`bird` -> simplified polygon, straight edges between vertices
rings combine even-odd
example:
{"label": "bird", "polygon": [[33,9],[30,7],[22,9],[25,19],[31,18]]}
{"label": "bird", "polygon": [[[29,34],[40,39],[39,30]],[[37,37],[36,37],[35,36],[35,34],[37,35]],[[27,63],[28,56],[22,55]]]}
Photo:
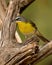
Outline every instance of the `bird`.
{"label": "bird", "polygon": [[[27,36],[34,34],[35,35],[43,41],[43,42],[48,43],[50,41],[42,35],[39,31],[35,23],[31,20],[27,19],[24,17],[20,15],[16,17],[13,21],[15,21],[16,25],[16,28],[17,30],[15,34],[16,39],[18,39],[18,42],[21,43],[22,43],[22,38],[24,39],[29,37]],[[22,37],[21,39],[20,37],[22,33],[23,37],[22,35]],[[20,36],[19,34],[21,32]],[[21,31],[19,32],[17,31]],[[25,36],[24,37],[24,35],[25,35]]]}

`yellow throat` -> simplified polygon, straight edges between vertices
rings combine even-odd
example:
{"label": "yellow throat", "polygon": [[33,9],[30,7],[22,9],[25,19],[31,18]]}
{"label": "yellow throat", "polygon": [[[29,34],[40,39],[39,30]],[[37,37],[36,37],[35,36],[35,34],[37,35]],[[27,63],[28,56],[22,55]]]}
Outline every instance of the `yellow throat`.
{"label": "yellow throat", "polygon": [[29,34],[33,33],[36,29],[28,22],[28,23],[21,21],[23,22],[19,21],[19,23],[17,20],[16,24],[18,24],[19,30],[24,34]]}

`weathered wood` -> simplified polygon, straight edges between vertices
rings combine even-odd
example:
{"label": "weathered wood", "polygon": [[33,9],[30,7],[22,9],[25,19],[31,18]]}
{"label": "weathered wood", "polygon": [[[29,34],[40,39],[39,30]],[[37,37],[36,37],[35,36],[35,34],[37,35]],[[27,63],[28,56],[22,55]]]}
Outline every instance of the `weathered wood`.
{"label": "weathered wood", "polygon": [[[5,20],[4,21],[6,22],[3,22],[3,32],[2,37],[3,41],[3,45],[10,43],[9,40],[10,42],[10,28],[11,20],[14,8],[15,8],[15,5],[13,5],[14,3],[15,2],[11,1],[10,2],[7,13]],[[12,5],[14,6],[11,6]]]}
{"label": "weathered wood", "polygon": [[[10,64],[13,63],[13,61],[15,61],[16,58],[19,61],[19,59],[21,59],[23,56],[30,54],[33,52],[33,48],[34,48],[34,52],[35,52],[36,44],[33,43],[33,44],[28,44],[20,48],[8,48],[7,47],[6,48],[4,47],[0,49],[0,59],[2,59],[0,60],[1,65],[4,65],[6,63],[7,64],[7,63],[10,63]],[[28,51],[29,50],[29,51]],[[30,52],[31,52],[31,53]],[[22,53],[23,53],[23,54]],[[21,55],[22,54],[22,55]]]}
{"label": "weathered wood", "polygon": [[6,15],[6,11],[7,5],[5,0],[0,0],[0,17],[2,20],[3,22],[4,20],[4,19]]}
{"label": "weathered wood", "polygon": [[35,54],[30,56],[30,55],[26,57],[18,63],[15,64],[25,65],[29,65],[28,64],[34,65],[43,59],[50,55],[52,55],[52,41],[50,42],[46,45],[41,48],[40,49],[38,53],[37,54],[36,56]]}
{"label": "weathered wood", "polygon": [[41,48],[39,52],[37,57],[32,60],[31,63],[33,65],[40,61],[41,60],[52,54],[52,41],[50,42],[46,45]]}
{"label": "weathered wood", "polygon": [[[25,64],[27,65],[30,64],[33,65],[35,63],[35,64],[41,60],[50,55],[50,54],[52,54],[52,41],[47,44],[41,48],[40,48],[39,52],[37,53],[37,55],[34,53],[34,54],[32,54],[33,53],[33,47],[30,50],[31,44],[27,45],[30,46],[28,52],[26,47],[28,47],[26,46],[26,47],[24,46],[24,48],[22,47],[21,51],[23,49],[24,51],[23,52],[22,51],[21,52],[17,54],[18,55],[12,58],[12,59],[10,60],[10,62],[8,62],[9,64],[6,64],[6,65],[9,65],[10,64],[10,65],[15,65],[16,64],[19,65],[20,64],[20,65],[24,65]],[[25,48],[26,48],[26,51],[25,51]],[[17,57],[15,58],[15,57]],[[13,62],[13,61],[15,61]],[[22,53],[21,53],[22,52]],[[12,63],[12,64],[11,64]]]}

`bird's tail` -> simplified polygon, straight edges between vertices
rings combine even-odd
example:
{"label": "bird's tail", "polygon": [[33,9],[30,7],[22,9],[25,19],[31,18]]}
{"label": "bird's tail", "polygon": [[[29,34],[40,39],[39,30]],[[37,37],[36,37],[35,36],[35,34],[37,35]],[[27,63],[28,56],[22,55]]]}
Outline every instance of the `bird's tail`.
{"label": "bird's tail", "polygon": [[42,35],[38,30],[36,33],[36,34],[43,42],[48,43],[50,41]]}

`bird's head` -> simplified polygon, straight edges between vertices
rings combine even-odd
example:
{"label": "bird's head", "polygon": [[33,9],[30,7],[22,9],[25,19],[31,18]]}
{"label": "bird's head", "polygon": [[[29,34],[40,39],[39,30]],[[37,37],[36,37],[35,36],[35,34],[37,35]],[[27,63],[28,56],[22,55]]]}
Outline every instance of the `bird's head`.
{"label": "bird's head", "polygon": [[15,23],[22,22],[26,22],[27,20],[25,17],[21,16],[17,16],[13,21],[17,22]]}

